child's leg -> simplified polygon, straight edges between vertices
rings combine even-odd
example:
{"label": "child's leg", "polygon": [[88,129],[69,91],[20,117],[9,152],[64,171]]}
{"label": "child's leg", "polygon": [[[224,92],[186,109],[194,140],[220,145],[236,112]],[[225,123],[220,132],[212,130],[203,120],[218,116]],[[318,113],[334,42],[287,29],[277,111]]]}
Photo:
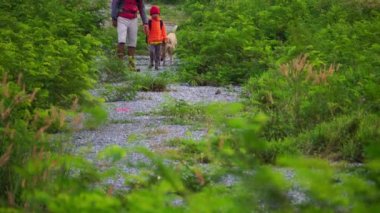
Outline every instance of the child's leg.
{"label": "child's leg", "polygon": [[164,42],[161,46],[161,52],[160,50],[161,54],[161,61],[163,61],[163,66],[167,65],[166,64],[165,60],[166,58],[166,45]]}
{"label": "child's leg", "polygon": [[154,56],[155,50],[155,46],[153,45],[149,45],[150,58],[150,62],[149,67],[152,68],[153,66],[154,58],[155,54]]}
{"label": "child's leg", "polygon": [[155,68],[158,68],[160,64],[160,56],[161,44],[157,44],[156,46],[155,44]]}

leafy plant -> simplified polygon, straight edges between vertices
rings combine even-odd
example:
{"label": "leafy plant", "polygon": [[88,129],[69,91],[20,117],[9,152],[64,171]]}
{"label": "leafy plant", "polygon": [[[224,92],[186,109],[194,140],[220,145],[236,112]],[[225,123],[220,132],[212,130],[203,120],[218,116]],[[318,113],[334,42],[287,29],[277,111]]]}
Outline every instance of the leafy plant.
{"label": "leafy plant", "polygon": [[165,91],[168,84],[169,83],[167,79],[163,77],[150,75],[151,74],[140,74],[142,75],[136,74],[138,75],[135,75],[133,80],[134,84],[138,87],[140,91],[145,91],[160,92]]}
{"label": "leafy plant", "polygon": [[183,100],[169,100],[165,102],[161,105],[159,112],[158,110],[157,114],[168,116],[169,120],[177,124],[194,124],[207,121],[207,117],[206,113],[207,105],[197,104],[190,104]]}
{"label": "leafy plant", "polygon": [[50,1],[42,0],[37,3],[33,1],[1,1],[0,6],[1,10],[0,25],[2,29],[0,36],[0,54],[4,56],[0,59],[0,74],[9,73],[9,79],[16,80],[19,73],[23,74],[28,91],[32,92],[34,88],[39,88],[38,99],[34,104],[48,109],[51,104],[68,107],[77,96],[85,103],[87,98],[84,91],[92,87],[96,74],[92,68],[94,56],[101,54],[99,41],[95,36],[102,23],[104,15],[101,11],[105,6],[106,1],[100,0],[90,2],[86,0],[65,2],[64,4],[57,1]]}
{"label": "leafy plant", "polygon": [[127,80],[129,75],[128,67],[125,61],[123,61],[115,57],[111,56],[103,59],[99,59],[98,64],[98,70],[101,82],[119,82]]}
{"label": "leafy plant", "polygon": [[136,97],[137,91],[137,85],[132,84],[135,82],[122,82],[117,85],[111,85],[105,84],[104,87],[105,90],[102,94],[106,101],[110,102],[121,101],[126,101],[131,100]]}
{"label": "leafy plant", "polygon": [[312,130],[299,135],[294,140],[293,144],[300,147],[301,150],[306,154],[321,156],[334,160],[345,160],[355,162],[362,162],[365,158],[365,147],[369,147],[373,143],[378,136],[379,132],[377,131],[380,124],[378,115],[362,115],[365,113],[359,113],[351,116],[344,116],[335,118],[333,121],[326,123],[322,123]]}
{"label": "leafy plant", "polygon": [[178,33],[181,44],[179,52],[183,64],[181,74],[182,80],[195,84],[222,85],[243,83],[250,77],[257,76],[266,71],[286,62],[302,53],[307,53],[311,60],[311,64],[318,67],[330,64],[340,64],[345,70],[349,67],[356,69],[378,69],[378,48],[375,44],[379,43],[378,28],[379,24],[379,5],[375,3],[352,0],[344,1],[298,1],[294,0],[286,2],[281,1],[241,0],[230,2],[219,0],[211,1],[189,0],[184,8],[190,18],[181,26]]}
{"label": "leafy plant", "polygon": [[50,143],[46,136],[47,131],[51,128],[53,124],[57,124],[59,128],[64,126],[65,120],[65,111],[55,108],[48,110],[34,110],[32,105],[37,96],[38,89],[31,93],[27,93],[22,84],[21,80],[16,83],[8,80],[6,75],[4,75],[0,87],[0,112],[1,116],[0,125],[0,129],[2,141],[0,148],[0,179],[1,185],[0,202],[8,201],[8,205],[12,206],[20,204],[21,197],[26,188],[33,187],[48,177],[43,176],[43,168],[28,168],[36,170],[36,175],[29,177],[31,179],[26,179],[20,174],[19,169],[23,167],[28,163],[32,161],[43,161],[49,158],[48,150],[59,150],[61,146],[57,143]]}

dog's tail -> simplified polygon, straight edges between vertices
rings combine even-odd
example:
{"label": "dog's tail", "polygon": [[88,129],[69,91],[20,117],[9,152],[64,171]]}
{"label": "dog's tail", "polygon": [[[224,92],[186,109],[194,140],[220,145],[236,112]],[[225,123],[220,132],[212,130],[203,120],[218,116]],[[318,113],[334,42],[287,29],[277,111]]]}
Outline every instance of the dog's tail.
{"label": "dog's tail", "polygon": [[178,25],[176,25],[172,28],[172,32],[175,33],[178,27]]}

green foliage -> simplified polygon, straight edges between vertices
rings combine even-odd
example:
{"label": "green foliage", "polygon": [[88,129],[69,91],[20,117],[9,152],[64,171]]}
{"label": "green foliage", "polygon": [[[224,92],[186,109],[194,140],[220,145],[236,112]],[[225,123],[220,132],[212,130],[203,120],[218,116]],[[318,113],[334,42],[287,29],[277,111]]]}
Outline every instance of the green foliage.
{"label": "green foliage", "polygon": [[[117,46],[117,29],[112,26],[104,26],[101,30],[94,32],[96,35],[96,36],[100,42],[100,47],[103,52],[104,52],[105,56],[111,57],[112,55],[115,59],[117,56],[116,52]],[[99,65],[101,66],[102,64],[100,63]]]}
{"label": "green foliage", "polygon": [[275,71],[270,71],[259,77],[250,79],[246,87],[246,92],[249,97],[249,105],[254,106],[271,116],[270,121],[264,133],[267,138],[272,139],[276,139],[299,134],[301,132],[307,130],[324,121],[330,120],[339,115],[351,113],[358,110],[362,110],[370,112],[378,112],[377,107],[374,107],[373,103],[377,103],[379,97],[372,97],[374,90],[379,90],[379,87],[374,85],[378,80],[378,76],[365,71],[357,70],[357,72],[347,71],[343,73],[332,66],[327,70],[316,70],[309,64],[305,58],[298,58],[286,65],[282,65],[281,72]]}
{"label": "green foliage", "polygon": [[131,100],[136,96],[137,92],[137,86],[132,83],[134,82],[124,82],[117,85],[107,84],[103,85],[105,90],[102,94],[102,97],[104,97],[106,101],[110,102],[121,101],[126,101]]}
{"label": "green foliage", "polygon": [[128,68],[128,66],[125,61],[123,61],[113,56],[109,56],[102,59],[98,59],[97,65],[101,82],[117,82],[124,81],[126,80],[129,73]]}
{"label": "green foliage", "polygon": [[293,144],[298,145],[303,152],[307,154],[323,156],[333,160],[337,160],[342,159],[354,162],[361,162],[365,158],[365,154],[364,150],[365,148],[377,143],[376,141],[379,136],[379,132],[380,120],[378,115],[363,115],[364,113],[356,115],[339,117],[330,122],[320,124],[310,131],[303,133],[295,138]]}
{"label": "green foliage", "polygon": [[[253,62],[256,52],[265,48],[269,48],[270,42],[262,41],[256,42],[261,36],[259,30],[252,24],[253,17],[244,16],[236,12],[242,1],[228,4],[216,1],[211,4],[206,5],[197,3],[186,6],[188,12],[192,14],[190,19],[181,27],[178,33],[179,40],[181,44],[179,51],[179,55],[183,61],[184,66],[182,71],[183,79],[192,83],[201,85],[208,84],[214,85],[218,84],[241,83],[249,76],[255,73],[259,73],[267,67],[264,61],[260,62]],[[254,5],[247,2],[246,6],[247,10],[251,9]]]}
{"label": "green foliage", "polygon": [[85,98],[83,91],[89,89],[93,84],[96,76],[92,68],[92,60],[95,56],[100,54],[99,49],[100,44],[95,35],[102,23],[104,15],[100,10],[105,7],[106,1],[101,0],[93,1],[84,0],[78,1],[67,1],[63,2],[42,0],[34,1],[1,1],[0,6],[1,13],[0,20],[0,25],[2,29],[0,33],[0,53],[2,57],[0,61],[0,74],[10,73],[10,79],[16,79],[19,73],[23,74],[28,91],[40,88],[38,105],[49,109],[51,102],[55,105],[69,106],[75,97]]}
{"label": "green foliage", "polygon": [[[187,19],[187,17],[184,13],[183,7],[186,0],[149,0],[145,1],[148,2],[153,5],[159,5],[161,13],[160,15],[162,19],[166,24],[169,23],[173,24],[180,25]],[[167,32],[170,33],[170,31]]]}
{"label": "green foliage", "polygon": [[349,70],[341,70],[331,65],[329,69],[317,69],[309,63],[306,56],[301,56],[288,63],[280,66],[280,71],[270,70],[259,77],[251,78],[244,89],[248,98],[246,103],[254,111],[260,111],[270,116],[269,121],[264,128],[263,136],[272,143],[271,148],[262,157],[270,161],[274,160],[279,153],[297,153],[297,149],[306,154],[320,155],[336,160],[363,161],[364,153],[363,148],[367,145],[366,140],[372,140],[378,136],[372,131],[366,132],[367,136],[361,139],[364,129],[371,130],[378,127],[377,121],[369,122],[374,115],[379,113],[378,107],[373,105],[379,101],[379,96],[375,95],[374,91],[379,91],[379,76],[375,72],[359,69],[355,71]]}
{"label": "green foliage", "polygon": [[[121,66],[115,66],[114,71],[111,71],[110,74],[106,74],[108,80],[115,83],[102,83],[104,88],[100,88],[101,92],[101,96],[108,102],[121,101],[125,101],[132,100],[136,96],[138,91],[149,92],[162,92],[166,90],[168,84],[172,81],[170,75],[166,75],[166,74],[154,76],[149,74],[138,73],[128,72],[123,69],[119,70],[122,72],[115,71]],[[117,62],[117,64],[121,63],[124,67],[124,62]],[[111,79],[110,76],[114,76]]]}
{"label": "green foliage", "polygon": [[154,76],[150,74],[137,74],[133,76],[133,80],[134,84],[138,87],[138,90],[143,91],[161,92],[166,90],[167,84],[168,86],[169,81],[167,78],[159,76]]}
{"label": "green foliage", "polygon": [[87,108],[83,109],[83,113],[84,112],[86,116],[84,124],[85,127],[91,129],[95,129],[106,123],[108,116],[108,114],[104,107],[100,106],[93,106],[95,107]]}
{"label": "green foliage", "polygon": [[[378,187],[378,159],[374,147],[378,147],[378,143],[372,144],[370,160],[365,173],[347,173],[331,166],[328,162],[322,160],[297,157],[280,157],[276,164],[284,169],[292,168],[295,183],[288,181],[278,168],[265,165],[256,156],[267,149],[268,144],[260,138],[261,127],[267,120],[266,116],[260,115],[245,118],[241,118],[241,113],[244,108],[241,104],[219,104],[208,108],[207,113],[213,116],[217,129],[217,134],[213,134],[205,141],[195,147],[192,141],[183,141],[185,152],[190,155],[205,152],[211,158],[214,165],[201,165],[190,161],[184,161],[173,164],[169,162],[164,163],[164,158],[142,149],[131,149],[127,150],[116,146],[109,147],[99,154],[99,159],[111,163],[115,163],[132,153],[138,153],[147,157],[151,163],[144,165],[138,165],[138,169],[150,168],[138,176],[126,174],[127,184],[140,184],[128,192],[121,194],[112,193],[112,187],[103,188],[99,185],[102,181],[113,176],[115,167],[109,166],[103,171],[99,171],[90,163],[82,159],[70,156],[61,155],[50,155],[46,161],[37,160],[28,162],[28,166],[19,169],[21,176],[27,180],[33,180],[36,174],[48,174],[41,184],[33,185],[27,188],[22,199],[28,203],[26,210],[33,211],[40,211],[45,210],[57,212],[65,212],[74,209],[81,212],[100,211],[110,212],[135,211],[156,211],[160,212],[175,211],[205,212],[224,211],[240,212],[253,211],[313,211],[317,209],[321,211],[361,211],[365,209],[377,210],[379,206],[377,201],[380,197]],[[307,195],[307,200],[301,204],[294,204],[287,194],[295,184]],[[218,181],[225,174],[232,174],[237,178],[235,183],[227,187]],[[173,204],[176,200],[182,201],[178,204]],[[206,168],[212,166],[211,170]]]}
{"label": "green foliage", "polygon": [[[6,1],[1,3],[0,25],[3,29],[0,34],[1,72],[12,71],[11,80],[4,78],[0,86],[0,211],[9,212],[199,212],[376,212],[380,209],[380,147],[379,140],[380,80],[378,72],[379,4],[375,1],[354,0],[340,1],[280,1],[242,0],[232,1],[210,0],[189,0],[187,10],[192,12],[192,18],[183,27],[180,37],[185,47],[180,51],[184,65],[181,76],[197,84],[219,84],[240,83],[251,77],[245,88],[246,99],[243,104],[190,105],[182,101],[167,102],[160,112],[181,123],[207,122],[208,136],[200,141],[176,139],[169,142],[173,149],[163,154],[154,154],[143,148],[124,148],[113,145],[100,152],[95,163],[81,157],[66,154],[66,143],[59,141],[60,135],[49,138],[49,133],[79,127],[84,117],[86,127],[95,128],[106,121],[106,113],[100,106],[89,109],[82,107],[85,117],[50,106],[56,104],[67,106],[74,100],[72,111],[78,110],[78,97],[91,98],[83,91],[89,88],[97,75],[103,72],[115,73],[130,84],[122,88],[119,93],[135,94],[136,90],[151,91],[163,91],[169,82],[165,74],[156,78],[128,72],[110,59],[99,72],[92,65],[91,60],[99,46],[97,36],[104,43],[100,46],[110,54],[113,44],[105,38],[115,36],[110,31],[99,37],[96,23],[103,21],[97,7],[107,1],[67,1],[63,4],[43,1]],[[137,174],[121,171],[120,166],[128,156],[144,156],[144,161],[135,165],[127,164],[137,170]],[[362,162],[357,170],[348,170],[321,158]],[[109,179],[124,177],[126,191],[119,191],[106,183]],[[298,203],[288,194],[294,190],[306,196],[304,202]],[[309,60],[303,57],[287,62],[300,53],[308,53]],[[234,176],[233,184],[222,182],[225,176]],[[25,89],[19,77],[15,71],[22,72],[26,82]],[[336,65],[326,69],[326,64],[341,63],[340,70]],[[303,156],[301,154],[315,155],[318,159]],[[16,59],[21,56],[26,60],[21,62]],[[18,51],[21,46],[29,51]]]}
{"label": "green foliage", "polygon": [[182,70],[183,80],[196,84],[219,84],[242,83],[251,76],[256,76],[268,69],[274,68],[301,53],[308,53],[313,65],[321,66],[334,63],[341,64],[343,68],[351,67],[355,69],[379,69],[379,52],[378,45],[379,41],[380,5],[377,3],[353,0],[343,1],[283,1],[245,0],[229,1],[215,0],[211,1],[191,0],[184,7],[190,17],[180,28],[178,34],[181,45],[179,52],[183,65]]}
{"label": "green foliage", "polygon": [[98,155],[100,159],[108,159],[113,162],[115,162],[119,161],[126,156],[126,151],[121,148],[118,146],[110,146],[105,149]]}
{"label": "green foliage", "polygon": [[[49,157],[46,150],[58,150],[62,145],[58,143],[50,143],[46,137],[46,133],[53,124],[57,124],[59,128],[64,126],[65,112],[56,108],[48,110],[34,110],[32,105],[37,95],[37,90],[32,93],[28,93],[23,89],[21,81],[17,83],[7,80],[5,75],[0,86],[0,112],[1,116],[0,125],[1,138],[0,155],[0,191],[0,202],[3,206],[3,200],[8,200],[8,204],[15,205],[19,203],[23,192],[32,182],[23,178],[18,171],[32,161],[43,161]],[[41,169],[37,167],[35,168],[28,168],[35,170],[37,174],[33,176],[35,184],[39,183],[43,178]]]}
{"label": "green foliage", "polygon": [[147,38],[144,32],[142,27],[139,27],[137,40],[136,53],[140,55],[149,55],[149,48],[147,42]]}
{"label": "green foliage", "polygon": [[197,104],[190,104],[185,101],[181,100],[174,100],[168,99],[168,101],[164,102],[161,106],[159,111],[158,114],[167,116],[171,122],[175,123],[176,124],[191,124],[202,123],[207,121],[206,111],[207,107],[207,105]]}
{"label": "green foliage", "polygon": [[146,2],[148,2],[152,4],[163,3],[172,5],[174,4],[178,4],[179,2],[179,4],[184,2],[187,0],[146,0]]}
{"label": "green foliage", "polygon": [[[77,195],[65,194],[61,194],[55,197],[50,197],[49,195],[42,193],[37,193],[36,197],[42,201],[48,204],[47,209],[53,212],[67,212],[71,211],[80,212],[95,212],[93,211],[102,212],[114,212],[120,210],[121,206],[120,201],[112,197],[107,196],[102,193],[89,193],[83,192]],[[78,199],[82,201],[78,204]]]}
{"label": "green foliage", "polygon": [[180,139],[176,138],[178,139],[173,139],[167,142],[171,147],[175,148],[175,151],[171,150],[166,153],[169,158],[183,162],[185,162],[190,165],[195,165],[198,163],[209,163],[211,159],[209,155],[209,153],[205,152],[207,143],[203,141],[197,141],[182,139]]}

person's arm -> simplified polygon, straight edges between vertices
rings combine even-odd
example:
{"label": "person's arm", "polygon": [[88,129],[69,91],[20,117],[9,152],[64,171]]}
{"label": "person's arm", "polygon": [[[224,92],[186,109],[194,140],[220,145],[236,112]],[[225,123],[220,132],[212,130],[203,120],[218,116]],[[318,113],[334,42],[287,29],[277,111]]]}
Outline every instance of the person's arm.
{"label": "person's arm", "polygon": [[120,1],[121,0],[112,0],[111,7],[111,14],[112,20],[117,20],[118,13],[119,11],[119,7],[118,9]]}
{"label": "person's arm", "polygon": [[148,21],[145,10],[145,5],[143,0],[139,0],[138,3],[138,7],[142,21],[144,25],[147,25],[148,23]]}
{"label": "person's arm", "polygon": [[163,22],[162,30],[162,34],[163,42],[165,42],[166,44],[167,40],[167,35],[165,23]]}
{"label": "person's arm", "polygon": [[111,6],[111,10],[112,24],[115,27],[117,27],[117,15],[118,17],[119,8],[120,0],[112,0]]}

